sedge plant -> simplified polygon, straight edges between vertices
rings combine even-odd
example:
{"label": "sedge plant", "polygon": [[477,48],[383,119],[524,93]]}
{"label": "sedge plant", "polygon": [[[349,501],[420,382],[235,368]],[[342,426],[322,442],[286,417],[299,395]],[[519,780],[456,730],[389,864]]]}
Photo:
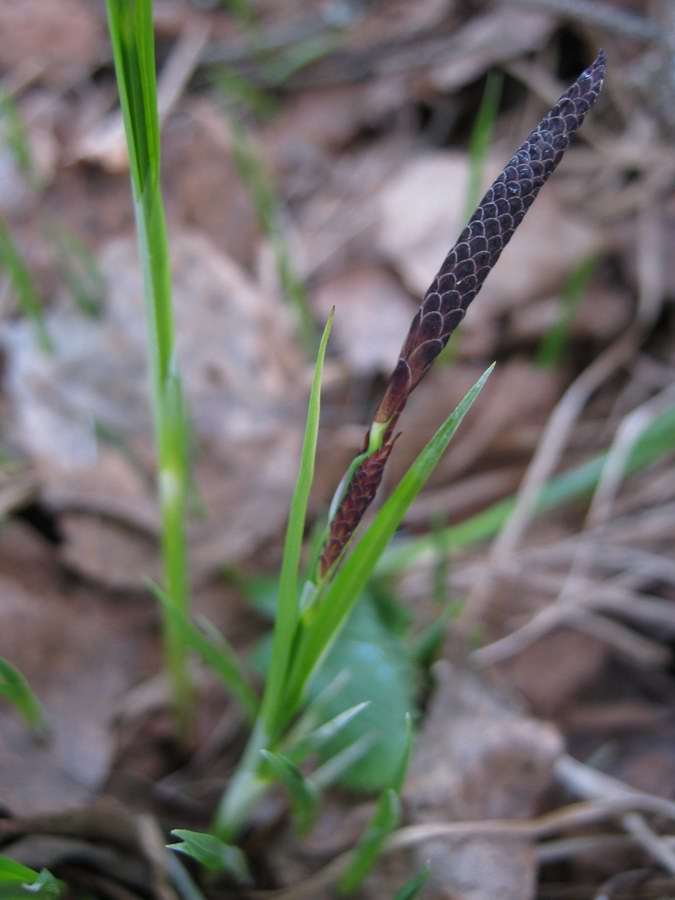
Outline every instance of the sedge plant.
{"label": "sedge plant", "polygon": [[[108,20],[118,87],[126,135],[139,250],[143,273],[151,393],[157,462],[157,478],[160,510],[164,593],[174,607],[185,613],[189,612],[189,598],[186,535],[186,511],[189,493],[187,449],[189,432],[188,421],[176,356],[168,243],[160,182],[160,147],[157,105],[152,0],[107,0]],[[168,614],[164,619],[166,663],[172,681],[174,706],[179,735],[185,740],[188,734],[191,689],[187,668],[186,642]]]}
{"label": "sedge plant", "polygon": [[[332,313],[321,340],[311,392],[300,467],[291,505],[283,555],[270,661],[263,695],[254,719],[248,745],[216,812],[211,838],[218,839],[222,854],[237,841],[257,803],[275,781],[285,784],[299,819],[310,820],[327,763],[308,776],[298,766],[321,746],[321,728],[339,729],[363,712],[356,706],[322,726],[316,708],[322,700],[309,700],[311,685],[337,641],[388,544],[412,502],[429,477],[459,425],[488,378],[492,367],[481,377],[416,458],[356,544],[354,534],[374,498],[397,437],[396,427],[409,397],[443,349],[539,191],[555,169],[602,88],[605,66],[603,52],[550,110],[494,182],[446,258],[414,318],[380,404],[365,435],[362,449],[348,468],[333,498],[325,528],[303,570],[301,559],[308,499],[312,481],[319,420],[321,373],[332,320]],[[409,741],[395,776],[382,795],[373,818],[344,875],[341,890],[351,891],[366,874],[387,834],[398,822],[399,797],[410,747]],[[181,831],[183,842],[177,849],[191,854],[199,835]]]}
{"label": "sedge plant", "polygon": [[[336,753],[309,775],[299,768],[362,714],[365,704],[357,704],[326,720],[327,696],[340,689],[338,677],[310,701],[310,689],[351,616],[389,542],[491,373],[489,368],[432,437],[388,497],[357,544],[354,535],[373,500],[398,435],[396,429],[407,400],[445,346],[538,193],[557,166],[600,91],[606,67],[603,52],[543,118],[492,185],[444,261],[413,320],[382,399],[366,433],[361,451],[351,463],[335,494],[325,527],[304,567],[302,557],[308,501],[313,478],[319,422],[321,378],[333,313],[321,338],[310,396],[303,448],[285,538],[269,666],[262,698],[257,696],[227,642],[211,628],[198,628],[191,622],[187,604],[187,571],[184,529],[186,489],[186,416],[175,360],[167,244],[159,183],[159,149],[150,0],[108,0],[109,21],[128,143],[139,240],[144,271],[162,516],[165,586],[155,589],[166,613],[169,665],[174,681],[178,709],[185,714],[188,685],[185,670],[185,647],[192,646],[229,684],[252,725],[248,745],[216,811],[210,835],[181,830],[176,848],[213,869],[225,869],[241,880],[247,880],[246,859],[235,845],[257,803],[276,781],[286,786],[300,826],[309,827],[322,789],[369,749],[369,735]],[[400,793],[411,748],[411,726],[395,772],[382,793],[372,819],[343,876],[340,890],[349,892],[365,877],[389,832],[398,825]],[[403,889],[403,895],[415,896],[423,874]]]}

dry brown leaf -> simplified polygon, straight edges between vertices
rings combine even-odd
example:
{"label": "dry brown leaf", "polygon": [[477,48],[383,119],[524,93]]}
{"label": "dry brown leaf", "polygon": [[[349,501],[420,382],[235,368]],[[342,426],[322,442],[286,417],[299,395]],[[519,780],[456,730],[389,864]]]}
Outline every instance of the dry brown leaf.
{"label": "dry brown leaf", "polygon": [[172,186],[167,195],[169,216],[174,212],[186,226],[197,229],[212,240],[216,246],[241,265],[249,265],[254,262],[259,230],[258,222],[249,193],[242,182],[232,158],[230,137],[226,119],[222,112],[208,97],[201,96],[194,98],[187,97],[181,104],[181,114],[168,119],[162,133],[163,139],[162,169],[166,183]]}
{"label": "dry brown leaf", "polygon": [[429,74],[431,83],[441,91],[453,91],[478,78],[491,67],[498,66],[520,57],[524,54],[544,47],[554,29],[554,21],[548,13],[530,9],[525,13],[515,11],[508,6],[502,6],[473,17],[454,35],[455,51],[448,59],[432,67]]}
{"label": "dry brown leaf", "polygon": [[384,270],[376,268],[354,268],[323,282],[316,292],[315,302],[321,316],[325,319],[334,305],[336,311],[332,334],[335,346],[351,372],[356,376],[388,373],[393,367],[414,311],[414,306],[398,281]]}
{"label": "dry brown leaf", "polygon": [[83,0],[61,0],[57,3],[45,3],[41,0],[7,0],[0,5],[0,70],[20,69],[29,62],[40,69],[40,79],[58,86],[68,85],[86,76],[99,61],[103,52],[105,36],[105,17],[94,5]]}
{"label": "dry brown leaf", "polygon": [[[140,524],[134,507],[146,510],[153,502],[150,418],[145,361],[142,285],[134,241],[112,241],[102,252],[101,264],[110,288],[102,318],[94,321],[64,303],[48,315],[48,327],[58,350],[52,358],[36,348],[30,325],[21,321],[5,325],[4,334],[10,350],[7,383],[12,404],[14,436],[22,450],[36,463],[48,496],[62,510],[74,513],[67,524],[68,562],[115,586],[139,584],[147,550],[147,532],[140,547],[123,547],[126,540],[136,541],[139,524],[153,527],[153,519],[144,512]],[[172,246],[177,340],[186,397],[198,441],[197,482],[208,516],[193,527],[198,568],[238,557],[275,530],[284,519],[295,473],[304,417],[305,390],[287,311],[265,297],[238,267],[203,238],[184,234]],[[119,552],[107,553],[111,537]],[[105,429],[108,437],[95,430],[94,424]],[[155,567],[149,556],[147,569]]]}
{"label": "dry brown leaf", "polygon": [[[435,821],[439,819],[524,818],[534,815],[538,798],[550,783],[551,768],[562,748],[561,736],[552,725],[527,716],[505,692],[470,670],[462,670],[443,663],[436,673],[439,682],[417,743],[405,791],[415,821]],[[485,777],[488,770],[490,774],[489,782]]]}
{"label": "dry brown leaf", "polygon": [[176,894],[171,887],[163,836],[157,824],[149,815],[132,815],[110,800],[99,800],[87,807],[51,815],[35,815],[0,822],[0,845],[4,854],[37,870],[46,868],[58,876],[63,873],[72,889],[92,896],[113,897],[123,900],[151,896],[159,900],[176,900]]}
{"label": "dry brown leaf", "polygon": [[[611,290],[594,285],[585,294],[570,326],[571,340],[590,339],[604,345],[609,343],[628,327],[633,317],[633,304],[630,296],[613,286]],[[514,316],[510,318],[504,337],[504,342],[509,345],[522,341],[539,342],[561,319],[561,308],[560,295],[527,306],[526,310],[517,310]]]}
{"label": "dry brown leaf", "polygon": [[[562,751],[561,737],[553,726],[526,716],[502,693],[472,672],[444,664],[436,670],[439,682],[417,743],[405,789],[405,796],[411,820],[418,823],[468,819],[527,818],[535,813],[538,800],[550,784],[553,763]],[[423,842],[416,849],[410,871],[417,871],[427,858],[432,860],[432,872],[428,884],[431,896],[455,896],[468,900],[498,897],[508,900],[526,900],[535,896],[536,870],[533,848],[528,841],[510,836],[502,840],[479,838],[460,838],[449,843],[447,839]]]}
{"label": "dry brown leaf", "polygon": [[[562,629],[544,636],[510,660],[498,667],[503,678],[526,699],[537,714],[548,718],[561,713],[572,701],[581,696],[600,680],[610,653],[607,645],[587,635],[575,630]],[[555,665],[551,666],[551,660],[555,660]]]}
{"label": "dry brown leaf", "polygon": [[59,810],[82,803],[96,794],[107,777],[114,750],[113,715],[117,697],[139,677],[144,637],[154,638],[148,629],[153,613],[151,606],[111,605],[96,593],[65,585],[52,551],[18,524],[4,527],[0,541],[0,653],[23,672],[45,710],[52,733],[47,743],[38,743],[16,711],[3,701],[0,711],[0,801],[16,815]]}
{"label": "dry brown leaf", "polygon": [[360,84],[336,85],[304,90],[285,104],[283,115],[262,130],[261,139],[276,167],[291,170],[315,166],[317,154],[325,154],[347,148],[361,129],[371,128],[385,117],[399,110],[405,101],[408,91],[403,81],[399,77]]}

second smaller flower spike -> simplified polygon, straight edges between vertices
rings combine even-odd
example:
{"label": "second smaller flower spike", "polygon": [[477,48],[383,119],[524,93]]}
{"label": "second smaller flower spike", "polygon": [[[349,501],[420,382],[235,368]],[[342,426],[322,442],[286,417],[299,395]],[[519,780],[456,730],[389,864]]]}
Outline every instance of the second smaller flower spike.
{"label": "second smaller flower spike", "polygon": [[542,187],[554,171],[573,137],[600,93],[605,75],[605,55],[602,50],[595,60],[553,106],[511,159],[492,185],[446,258],[415,315],[385,393],[366,436],[362,456],[353,470],[329,525],[329,532],[320,558],[319,573],[323,578],[338,560],[375,495],[394,442],[393,431],[410,394],[419,383],[444,347]]}
{"label": "second smaller flower spike", "polygon": [[322,578],[338,560],[340,555],[374,497],[383,475],[384,468],[395,442],[394,437],[379,449],[364,459],[353,472],[343,496],[331,521],[330,533],[321,553],[319,571]]}
{"label": "second smaller flower spike", "polygon": [[604,80],[606,63],[604,51],[600,51],[596,59],[549,111],[493,183],[454,246],[449,252],[426,294],[412,323],[386,391],[374,418],[375,423],[386,423],[399,415],[412,391],[422,379],[447,342],[536,197],[561,160],[565,151],[599,94]]}

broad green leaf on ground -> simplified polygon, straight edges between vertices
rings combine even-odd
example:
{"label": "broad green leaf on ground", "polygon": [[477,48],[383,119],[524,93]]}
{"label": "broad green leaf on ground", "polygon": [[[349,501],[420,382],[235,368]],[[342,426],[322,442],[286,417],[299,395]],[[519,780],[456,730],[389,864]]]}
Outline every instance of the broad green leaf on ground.
{"label": "broad green leaf on ground", "polygon": [[374,735],[374,743],[361,759],[347,770],[340,780],[345,787],[369,791],[380,790],[392,782],[406,744],[405,716],[416,709],[417,674],[406,644],[383,625],[372,604],[361,601],[313,683],[310,696],[315,698],[344,670],[350,675],[341,693],[327,706],[327,716],[331,717],[367,701],[367,706],[331,739],[324,743],[321,753],[322,759],[329,759],[369,732]]}

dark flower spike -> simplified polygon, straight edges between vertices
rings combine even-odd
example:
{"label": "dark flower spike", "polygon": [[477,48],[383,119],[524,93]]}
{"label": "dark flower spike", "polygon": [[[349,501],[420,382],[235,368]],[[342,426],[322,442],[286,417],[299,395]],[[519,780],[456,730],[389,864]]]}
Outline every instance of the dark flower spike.
{"label": "dark flower spike", "polygon": [[515,154],[487,192],[468,224],[447,256],[415,315],[385,393],[365,440],[364,455],[353,472],[330,523],[330,529],[320,560],[320,573],[323,578],[339,558],[375,494],[393,444],[393,431],[410,394],[422,379],[444,347],[542,187],[554,171],[575,134],[600,93],[605,75],[605,53],[601,50],[595,60],[553,106]]}
{"label": "dark flower spike", "polygon": [[596,59],[549,111],[512,158],[485,195],[478,208],[445,259],[414,318],[382,401],[374,417],[374,423],[384,424],[400,414],[409,396],[446,345],[450,336],[463,318],[468,308],[542,187],[554,171],[573,137],[600,93],[605,75],[605,53],[601,50]]}
{"label": "dark flower spike", "polygon": [[342,552],[374,497],[382,478],[384,467],[388,459],[396,439],[392,438],[380,448],[360,462],[355,469],[350,479],[346,490],[331,521],[330,532],[322,551],[319,564],[319,571],[321,578],[328,572],[339,558]]}

